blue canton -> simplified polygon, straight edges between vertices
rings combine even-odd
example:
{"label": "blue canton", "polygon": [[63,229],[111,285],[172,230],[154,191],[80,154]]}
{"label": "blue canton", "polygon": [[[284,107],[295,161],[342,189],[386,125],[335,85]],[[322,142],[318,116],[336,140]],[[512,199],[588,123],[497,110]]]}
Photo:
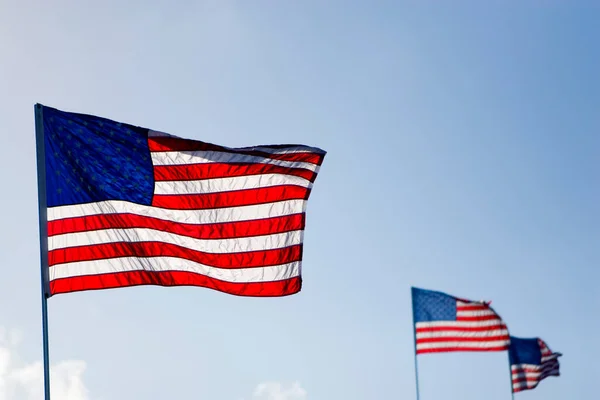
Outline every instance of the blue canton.
{"label": "blue canton", "polygon": [[541,365],[542,353],[537,338],[527,339],[512,337],[510,337],[509,357],[511,365],[522,364]]}
{"label": "blue canton", "polygon": [[148,130],[98,117],[81,114],[63,112],[49,107],[43,108],[46,162],[47,201],[48,207],[78,204],[109,200],[122,200],[147,205],[151,204],[154,188],[153,168],[147,141]]}
{"label": "blue canton", "polygon": [[415,288],[413,286],[412,290],[413,312],[414,322],[455,321],[457,316],[456,307],[456,299],[453,297],[443,293],[439,292]]}

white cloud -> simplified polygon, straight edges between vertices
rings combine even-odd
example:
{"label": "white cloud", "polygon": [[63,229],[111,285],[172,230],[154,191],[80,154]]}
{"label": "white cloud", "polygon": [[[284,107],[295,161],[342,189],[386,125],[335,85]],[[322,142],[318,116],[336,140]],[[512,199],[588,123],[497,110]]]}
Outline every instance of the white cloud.
{"label": "white cloud", "polygon": [[254,391],[253,395],[253,399],[260,400],[303,400],[307,399],[307,394],[297,381],[287,387],[278,382],[265,382],[258,385]]}
{"label": "white cloud", "polygon": [[[0,400],[36,400],[43,399],[43,367],[42,362],[24,363],[19,360],[17,349],[20,339],[20,334],[16,331],[8,331],[0,327]],[[76,360],[66,360],[51,366],[51,394],[52,400],[89,400],[88,391],[84,384],[82,379],[86,366],[85,362]]]}

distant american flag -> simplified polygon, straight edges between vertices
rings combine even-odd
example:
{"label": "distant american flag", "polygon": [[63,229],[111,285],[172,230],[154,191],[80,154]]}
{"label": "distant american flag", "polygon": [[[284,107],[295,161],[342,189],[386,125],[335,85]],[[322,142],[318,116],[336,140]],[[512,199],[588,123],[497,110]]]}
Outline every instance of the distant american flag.
{"label": "distant american flag", "polygon": [[148,284],[165,286],[188,285],[207,287],[231,294],[250,296],[282,296],[298,292],[301,287],[301,266],[306,204],[325,154],[323,150],[302,145],[283,145],[231,148],[176,137],[94,116],[64,112],[44,106],[43,111],[46,186],[49,281],[50,294]]}
{"label": "distant american flag", "polygon": [[560,376],[558,358],[561,354],[552,352],[543,340],[536,338],[525,339],[521,338],[511,337],[511,342],[509,352],[509,357],[511,366],[512,380],[512,388],[513,392],[519,392],[525,390],[532,389],[538,386],[539,382],[549,376]]}
{"label": "distant american flag", "polygon": [[507,350],[509,345],[509,334],[506,326],[498,314],[490,307],[489,303],[466,300],[457,298],[444,293],[416,288],[412,288],[413,313],[417,354],[443,352],[466,351],[498,351]]}

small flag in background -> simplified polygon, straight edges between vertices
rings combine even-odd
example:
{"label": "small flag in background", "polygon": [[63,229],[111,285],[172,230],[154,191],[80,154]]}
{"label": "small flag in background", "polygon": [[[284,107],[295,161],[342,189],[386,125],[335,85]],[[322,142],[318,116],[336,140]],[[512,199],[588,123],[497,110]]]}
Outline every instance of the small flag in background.
{"label": "small flag in background", "polygon": [[561,354],[552,352],[543,340],[536,338],[525,339],[510,336],[511,342],[509,350],[509,357],[511,366],[512,380],[512,391],[515,392],[536,388],[539,382],[549,376],[560,376],[558,358]]}
{"label": "small flag in background", "polygon": [[279,296],[293,294],[301,290],[301,265],[306,203],[325,155],[323,150],[302,145],[282,145],[230,148],[172,136],[94,116],[64,112],[43,106],[49,278],[49,294],[149,284],[166,286],[189,285],[206,287],[232,294],[248,296]]}
{"label": "small flag in background", "polygon": [[509,345],[509,334],[505,324],[497,313],[490,307],[489,303],[460,299],[444,293],[416,288],[412,288],[413,315],[415,332],[416,354],[442,352],[465,351],[498,351],[507,350]]}

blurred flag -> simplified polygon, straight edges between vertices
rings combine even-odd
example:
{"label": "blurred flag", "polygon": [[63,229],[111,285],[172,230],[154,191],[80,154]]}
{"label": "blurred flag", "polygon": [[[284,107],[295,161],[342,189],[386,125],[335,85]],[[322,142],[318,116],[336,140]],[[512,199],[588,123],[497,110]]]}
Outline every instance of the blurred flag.
{"label": "blurred flag", "polygon": [[543,340],[536,338],[523,339],[511,336],[510,340],[509,357],[511,367],[512,379],[512,388],[513,392],[517,392],[535,388],[544,379],[549,376],[560,376],[558,359],[562,354],[552,352]]}
{"label": "blurred flag", "polygon": [[507,350],[509,345],[509,334],[506,326],[500,317],[490,306],[488,302],[464,300],[444,293],[416,288],[412,287],[413,314],[415,334],[416,354],[442,352],[465,351],[500,351]]}
{"label": "blurred flag", "polygon": [[230,148],[194,140],[189,140],[94,116],[64,112],[42,106],[45,155],[45,181],[47,212],[47,246],[49,294],[140,285],[178,286],[183,285],[201,286],[236,295],[251,296],[281,296],[297,293],[301,288],[301,265],[306,203],[325,155],[323,150],[302,145],[282,145]]}

